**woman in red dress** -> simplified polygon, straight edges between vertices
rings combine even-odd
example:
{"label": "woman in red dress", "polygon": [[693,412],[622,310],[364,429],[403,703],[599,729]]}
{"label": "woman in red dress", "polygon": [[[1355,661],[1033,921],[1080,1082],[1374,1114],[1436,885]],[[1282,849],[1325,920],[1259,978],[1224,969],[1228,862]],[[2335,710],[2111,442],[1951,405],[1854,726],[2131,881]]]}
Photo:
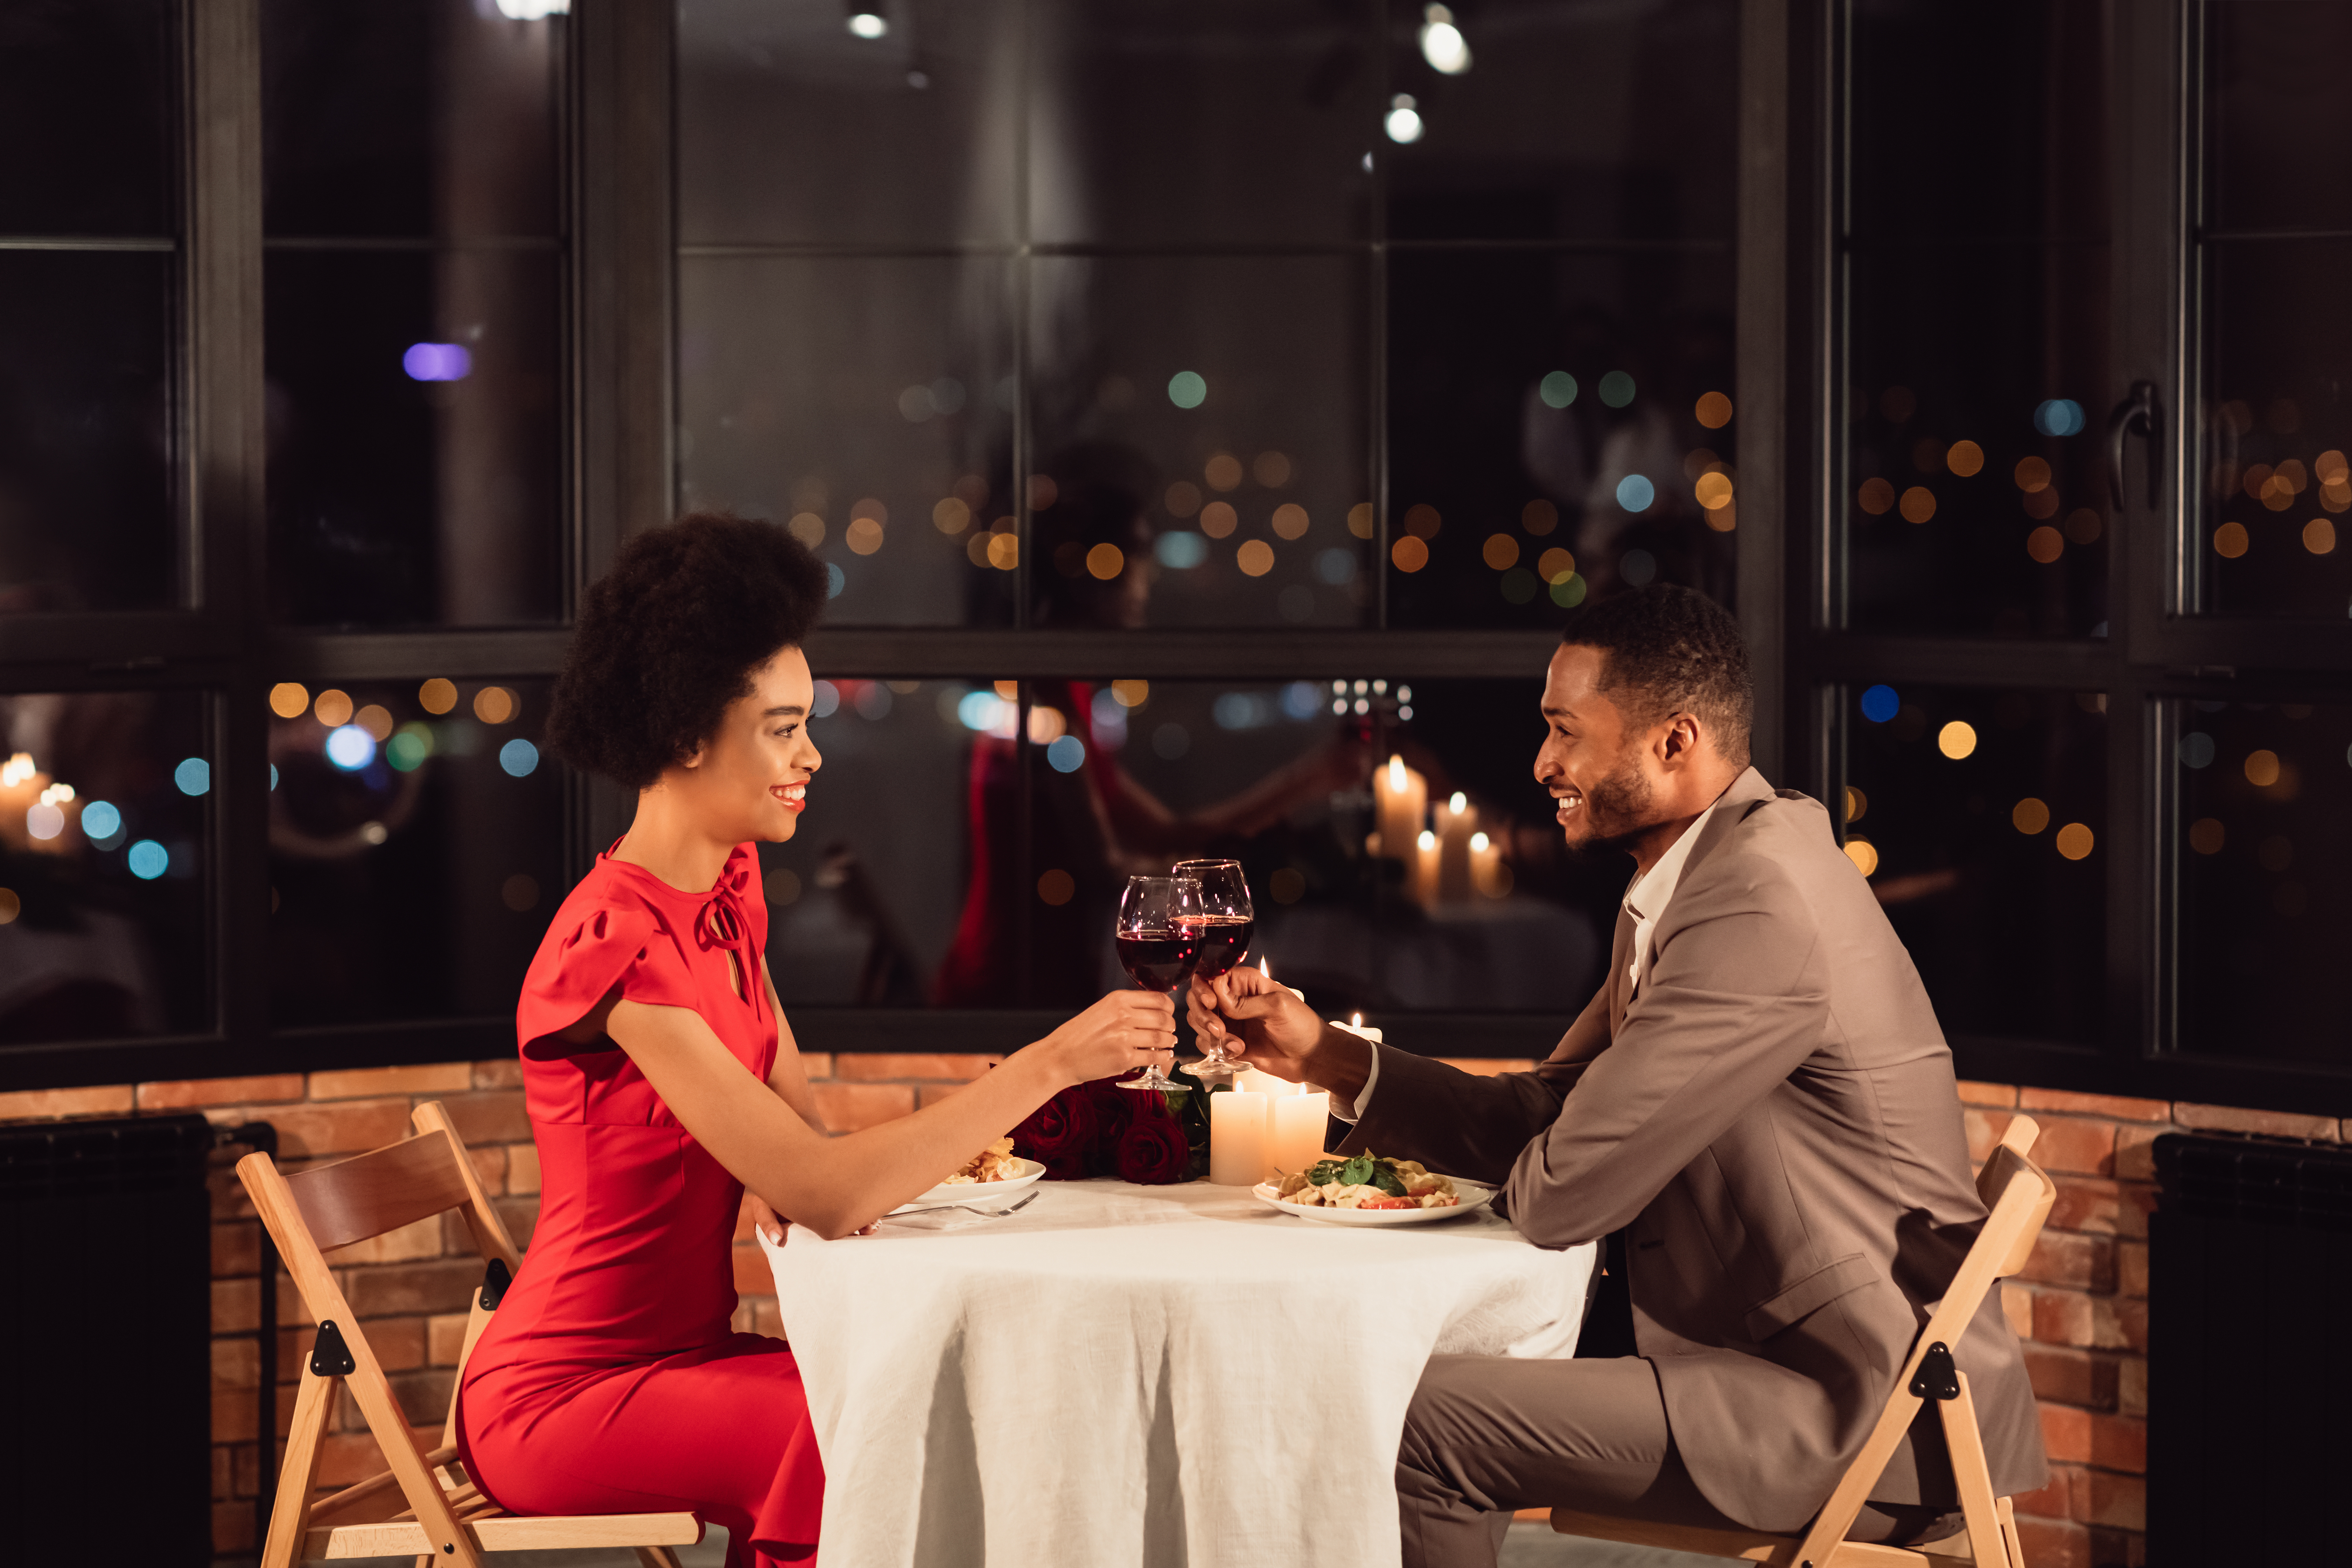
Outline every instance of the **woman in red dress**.
{"label": "woman in red dress", "polygon": [[754,843],[791,838],[822,759],[806,734],[814,686],[801,647],[825,597],[825,569],[779,528],[738,519],[694,516],[636,538],[586,597],[546,728],[550,746],[572,763],[638,791],[635,820],[560,908],[528,973],[517,1017],[525,1088],[541,1167],[541,1214],[523,1266],[467,1363],[459,1394],[459,1445],[470,1475],[499,1504],[520,1514],[692,1510],[730,1532],[729,1568],[809,1561],[816,1543],[824,1479],[794,1357],[783,1341],[730,1331],[737,1300],[730,1248],[745,1190],[763,1228],[782,1215],[831,1238],[854,1233],[958,1168],[1064,1087],[1167,1058],[1174,1044],[1170,1000],[1147,991],[1115,992],[960,1093],[902,1120],[828,1140],[762,957],[767,924]]}

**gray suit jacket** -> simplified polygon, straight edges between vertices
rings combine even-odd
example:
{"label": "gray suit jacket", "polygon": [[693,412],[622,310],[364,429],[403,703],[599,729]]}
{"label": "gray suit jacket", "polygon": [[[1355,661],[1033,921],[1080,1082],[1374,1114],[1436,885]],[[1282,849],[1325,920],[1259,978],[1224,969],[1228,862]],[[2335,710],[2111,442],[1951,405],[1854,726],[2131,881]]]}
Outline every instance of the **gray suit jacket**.
{"label": "gray suit jacket", "polygon": [[[1814,800],[1774,790],[1751,768],[1732,784],[1695,847],[1628,1005],[1631,921],[1621,916],[1608,983],[1536,1071],[1486,1079],[1381,1046],[1377,1093],[1347,1142],[1506,1186],[1507,1212],[1537,1245],[1562,1248],[1624,1228],[1636,1346],[1656,1369],[1674,1439],[1698,1487],[1722,1512],[1760,1530],[1794,1531],[1809,1521],[1865,1438],[1917,1333],[1982,1225],[1949,1053],[1913,963]],[[2033,1394],[1995,1290],[1956,1348],[1980,1420],[1997,1495],[2036,1489],[2048,1472]],[[1936,1414],[1926,1409],[1871,1495],[1877,1501],[1956,1505]]]}

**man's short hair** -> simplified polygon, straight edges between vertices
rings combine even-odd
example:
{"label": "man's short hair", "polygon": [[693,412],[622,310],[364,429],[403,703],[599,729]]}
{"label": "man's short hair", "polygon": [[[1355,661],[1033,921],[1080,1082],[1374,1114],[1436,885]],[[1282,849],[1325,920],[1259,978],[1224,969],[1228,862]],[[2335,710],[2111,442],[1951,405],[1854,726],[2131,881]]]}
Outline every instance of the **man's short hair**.
{"label": "man's short hair", "polygon": [[1676,710],[1694,713],[1711,735],[1718,753],[1744,766],[1748,760],[1755,696],[1748,654],[1734,617],[1705,595],[1679,585],[1657,584],[1601,601],[1591,607],[1563,633],[1562,645],[1594,647],[1605,656],[1599,686],[1634,727],[1646,728]]}

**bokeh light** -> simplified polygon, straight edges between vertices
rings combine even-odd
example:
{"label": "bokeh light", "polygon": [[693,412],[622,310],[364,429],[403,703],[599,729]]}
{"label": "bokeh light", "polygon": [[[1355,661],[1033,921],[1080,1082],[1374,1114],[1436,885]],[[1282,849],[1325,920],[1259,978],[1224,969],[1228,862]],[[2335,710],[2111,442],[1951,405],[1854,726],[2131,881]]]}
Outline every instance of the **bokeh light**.
{"label": "bokeh light", "polygon": [[1272,547],[1263,540],[1250,540],[1242,544],[1235,554],[1236,564],[1244,574],[1253,577],[1262,577],[1273,569],[1276,558]]}
{"label": "bokeh light", "polygon": [[1860,699],[1861,712],[1872,722],[1887,722],[1900,711],[1900,695],[1890,686],[1880,684],[1872,686],[1864,691]]}
{"label": "bokeh light", "polygon": [[2047,805],[2038,798],[2029,796],[2020,800],[2012,809],[2011,820],[2019,832],[2031,836],[2038,834],[2049,826],[2052,814]]}
{"label": "bokeh light", "polygon": [[1934,516],[1937,507],[1936,496],[1924,487],[1913,486],[1904,491],[1898,503],[1900,515],[1906,521],[1915,524],[1924,523]]}
{"label": "bokeh light", "polygon": [[1076,894],[1076,881],[1069,872],[1057,868],[1047,869],[1039,876],[1036,886],[1040,900],[1050,906],[1058,907],[1067,903]]}
{"label": "bokeh light", "polygon": [[1074,773],[1084,764],[1086,752],[1083,742],[1076,736],[1066,733],[1048,743],[1046,750],[1046,761],[1058,772],[1065,773]]}
{"label": "bokeh light", "polygon": [[388,710],[378,704],[370,704],[360,709],[353,716],[352,722],[365,731],[381,744],[393,733],[394,721]]}
{"label": "bokeh light", "polygon": [[786,524],[786,531],[805,547],[814,550],[821,545],[826,534],[826,526],[822,517],[814,512],[803,511],[794,514]]}
{"label": "bokeh light", "polygon": [[2097,541],[2103,531],[2103,520],[2097,511],[2088,507],[2080,507],[2070,512],[2065,521],[2063,531],[2067,540],[2078,545],[2088,545]]}
{"label": "bokeh light", "polygon": [[1872,478],[1863,483],[1857,492],[1856,501],[1861,510],[1873,516],[1883,515],[1893,508],[1896,500],[1895,489],[1890,482],[1883,478]]}
{"label": "bokeh light", "polygon": [[1965,721],[1954,721],[1944,725],[1938,732],[1937,743],[1939,751],[1947,759],[1960,760],[1969,757],[1976,749],[1979,738],[1974,727]]}
{"label": "bokeh light", "polygon": [[1234,534],[1238,525],[1238,514],[1231,504],[1222,501],[1213,501],[1202,508],[1200,518],[1201,531],[1212,539],[1223,539]]}
{"label": "bokeh light", "polygon": [[871,555],[879,551],[884,543],[884,526],[868,516],[851,521],[845,533],[845,542],[853,552],[862,555]]}
{"label": "bokeh light", "polygon": [[1167,389],[1169,398],[1175,406],[1185,409],[1198,408],[1205,400],[1208,386],[1203,376],[1194,371],[1185,370],[1177,373],[1170,378]]}
{"label": "bokeh light", "polygon": [[1374,509],[1370,502],[1360,502],[1350,507],[1347,516],[1347,525],[1350,533],[1360,540],[1371,540],[1376,531],[1376,516]]}
{"label": "bokeh light", "polygon": [[1344,586],[1356,579],[1358,569],[1357,552],[1348,549],[1332,547],[1319,551],[1315,559],[1314,569],[1316,576],[1327,584],[1337,587]]}
{"label": "bokeh light", "polygon": [[828,563],[826,566],[827,599],[838,597],[846,586],[846,573],[840,564]]}
{"label": "bokeh light", "polygon": [[1244,467],[1238,458],[1228,453],[1219,452],[1207,459],[1203,468],[1204,479],[1212,489],[1221,492],[1229,492],[1238,488],[1244,477]]}
{"label": "bokeh light", "polygon": [[402,727],[384,744],[383,752],[389,765],[398,772],[411,772],[422,764],[432,752],[431,731],[424,724],[413,722]]}
{"label": "bokeh light", "polygon": [[84,806],[79,822],[80,830],[91,842],[103,847],[121,832],[122,819],[119,808],[105,800],[93,800]]}
{"label": "bokeh light", "polygon": [[1617,485],[1615,494],[1619,506],[1630,512],[1640,512],[1647,510],[1655,500],[1655,487],[1646,477],[1636,474],[1625,476]]}
{"label": "bokeh light", "polygon": [[939,500],[932,509],[932,520],[937,530],[943,534],[951,536],[961,534],[970,524],[972,515],[971,507],[959,497],[950,496]]}
{"label": "bokeh light", "polygon": [[1391,550],[1391,561],[1398,570],[1409,574],[1418,572],[1428,564],[1429,553],[1427,546],[1419,537],[1409,534],[1395,541]]}
{"label": "bokeh light", "polygon": [[1535,537],[1548,536],[1556,530],[1559,521],[1558,508],[1549,500],[1538,499],[1528,502],[1521,511],[1521,525],[1524,531]]}
{"label": "bokeh light", "polygon": [[1545,405],[1555,409],[1564,409],[1572,405],[1579,392],[1578,383],[1573,375],[1564,371],[1553,371],[1543,376],[1538,386],[1538,396]]}
{"label": "bokeh light", "polygon": [[1017,569],[1019,563],[1019,544],[1016,533],[1009,530],[992,532],[987,536],[986,554],[988,563],[993,568],[1007,572]]}
{"label": "bokeh light", "polygon": [[534,744],[527,739],[517,737],[507,741],[499,750],[499,760],[501,769],[509,775],[518,778],[528,776],[538,765],[540,754]]}
{"label": "bokeh light", "polygon": [[1589,590],[1589,585],[1580,574],[1571,573],[1568,576],[1551,581],[1549,596],[1554,604],[1562,607],[1572,608],[1582,603]]}
{"label": "bokeh light", "polygon": [[1260,486],[1269,489],[1279,489],[1288,485],[1293,474],[1293,464],[1287,455],[1278,450],[1267,450],[1257,455],[1251,464],[1252,475]]}
{"label": "bokeh light", "polygon": [[345,772],[355,772],[366,767],[377,756],[377,742],[368,732],[355,724],[346,724],[330,732],[324,746],[326,757],[332,765]]}
{"label": "bokeh light", "polygon": [[1489,536],[1482,546],[1482,558],[1488,567],[1498,572],[1509,569],[1517,563],[1519,553],[1518,540],[1508,534],[1497,532]]}
{"label": "bokeh light", "polygon": [[2033,427],[2038,433],[2049,437],[2063,437],[2079,434],[2085,426],[2085,414],[2081,405],[2073,399],[2048,399],[2036,406],[2032,417]]}
{"label": "bokeh light", "polygon": [[1601,402],[1609,407],[1621,409],[1629,405],[1636,396],[1636,384],[1633,376],[1623,371],[1611,371],[1601,376],[1597,386],[1597,393]]}
{"label": "bokeh light", "polygon": [[2019,489],[2029,493],[2041,491],[2048,488],[2051,482],[2051,471],[2048,463],[2039,457],[2029,456],[2021,459],[2014,467],[2013,479]]}
{"label": "bokeh light", "polygon": [[1310,528],[1310,518],[1305,508],[1296,503],[1285,503],[1276,508],[1271,519],[1271,524],[1276,535],[1286,540],[1294,541],[1304,536]]}
{"label": "bokeh light", "polygon": [[2248,781],[2258,787],[2267,788],[2276,784],[2281,777],[2281,763],[2275,752],[2266,749],[2261,749],[2249,753],[2242,765],[2243,773]]}
{"label": "bokeh light", "polygon": [[1576,567],[1574,556],[1566,549],[1554,547],[1545,551],[1538,560],[1537,574],[1546,584],[1556,584],[1573,574]]}
{"label": "bokeh light", "polygon": [[289,720],[300,717],[309,709],[310,698],[306,687],[295,682],[282,682],[272,687],[268,700],[271,710],[279,717]]}
{"label": "bokeh light", "polygon": [[193,797],[205,795],[209,790],[211,782],[209,762],[199,757],[189,757],[181,761],[174,768],[173,776],[175,786],[184,795]]}
{"label": "bokeh light", "polygon": [[2071,861],[2080,861],[2091,854],[2095,846],[2095,837],[2091,828],[2082,823],[2071,823],[2059,829],[2054,839],[2055,847],[2060,855]]}
{"label": "bokeh light", "polygon": [[2199,854],[2210,856],[2221,852],[2226,842],[2225,825],[2217,818],[2206,817],[2192,823],[2188,832],[2188,839],[2191,848]]}
{"label": "bokeh light", "polygon": [[2045,564],[2055,563],[2063,553],[2064,539],[2058,530],[2046,524],[2033,529],[2027,537],[2026,552],[2036,562]]}
{"label": "bokeh light", "polygon": [[1951,473],[1959,477],[1970,477],[1980,471],[1984,465],[1985,456],[1982,447],[1972,440],[1965,439],[1953,444],[1946,454],[1946,465]]}
{"label": "bokeh light", "polygon": [[0,927],[11,923],[21,914],[22,903],[21,897],[12,889],[0,887]]}
{"label": "bokeh light", "polygon": [[1442,529],[1442,517],[1435,508],[1426,503],[1417,503],[1408,509],[1403,517],[1403,524],[1408,533],[1423,541],[1433,539]]}
{"label": "bokeh light", "polygon": [[2212,542],[2214,551],[2223,558],[2233,559],[2242,557],[2247,553],[2250,542],[2248,531],[2237,521],[2225,521],[2215,530]]}
{"label": "bokeh light", "polygon": [[1209,553],[1208,542],[1201,534],[1188,531],[1171,531],[1160,535],[1154,542],[1153,553],[1162,565],[1177,570],[1189,570],[1202,564]]}
{"label": "bokeh light", "polygon": [[1874,843],[1864,838],[1850,838],[1843,847],[1844,853],[1864,877],[1874,875],[1879,865],[1879,856]]}
{"label": "bokeh light", "polygon": [[1721,392],[1710,391],[1701,395],[1695,407],[1695,416],[1702,426],[1710,429],[1718,429],[1728,424],[1733,416],[1734,408],[1730,398]]}
{"label": "bokeh light", "polygon": [[131,845],[125,858],[126,868],[136,877],[143,880],[153,880],[164,875],[170,867],[170,855],[163,846],[152,839],[142,839]]}
{"label": "bokeh light", "polygon": [[1844,792],[1845,820],[1850,823],[1861,820],[1866,816],[1869,806],[1868,795],[1860,787],[1849,785]]}
{"label": "bokeh light", "polygon": [[426,712],[436,715],[448,713],[457,704],[458,694],[454,682],[442,678],[433,678],[423,682],[419,689],[418,699],[420,705]]}
{"label": "bokeh light", "polygon": [[411,379],[419,382],[451,382],[464,379],[470,374],[472,354],[461,344],[420,342],[410,346],[404,353],[402,363],[404,370]]}
{"label": "bokeh light", "polygon": [[501,687],[493,685],[485,687],[476,694],[472,706],[476,717],[487,724],[502,724],[513,719],[519,710],[519,702],[512,692]]}
{"label": "bokeh light", "polygon": [[2336,543],[2336,531],[2333,521],[2325,517],[2315,519],[2305,524],[2302,531],[2302,541],[2306,551],[2315,555],[2333,553]]}
{"label": "bokeh light", "polygon": [[2210,764],[2216,754],[2215,742],[2210,735],[2200,731],[2191,731],[2181,736],[2176,744],[2176,755],[2184,765],[2191,769],[2201,769]]}
{"label": "bokeh light", "polygon": [[1117,545],[1107,542],[1095,544],[1086,554],[1085,563],[1087,573],[1099,581],[1108,581],[1118,576],[1125,569],[1125,556]]}
{"label": "bokeh light", "polygon": [[1424,126],[1412,94],[1400,93],[1394,95],[1383,121],[1385,132],[1391,141],[1401,144],[1409,144],[1419,141],[1424,133]]}
{"label": "bokeh light", "polygon": [[1733,496],[1733,484],[1728,475],[1716,471],[1700,474],[1694,486],[1695,498],[1703,508],[1711,511],[1730,505]]}
{"label": "bokeh light", "polygon": [[338,689],[330,689],[320,692],[313,704],[312,712],[318,722],[331,730],[349,722],[354,710],[354,703],[347,694]]}

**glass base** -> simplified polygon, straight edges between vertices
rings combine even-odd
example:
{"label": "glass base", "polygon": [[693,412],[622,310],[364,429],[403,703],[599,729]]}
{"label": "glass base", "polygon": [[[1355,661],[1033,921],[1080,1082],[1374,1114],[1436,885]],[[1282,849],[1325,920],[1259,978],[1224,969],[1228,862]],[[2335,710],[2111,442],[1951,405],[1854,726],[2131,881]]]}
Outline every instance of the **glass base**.
{"label": "glass base", "polygon": [[1122,1079],[1115,1081],[1115,1087],[1119,1089],[1139,1090],[1145,1089],[1164,1090],[1181,1087],[1155,1069],[1147,1069],[1143,1076],[1133,1079]]}

